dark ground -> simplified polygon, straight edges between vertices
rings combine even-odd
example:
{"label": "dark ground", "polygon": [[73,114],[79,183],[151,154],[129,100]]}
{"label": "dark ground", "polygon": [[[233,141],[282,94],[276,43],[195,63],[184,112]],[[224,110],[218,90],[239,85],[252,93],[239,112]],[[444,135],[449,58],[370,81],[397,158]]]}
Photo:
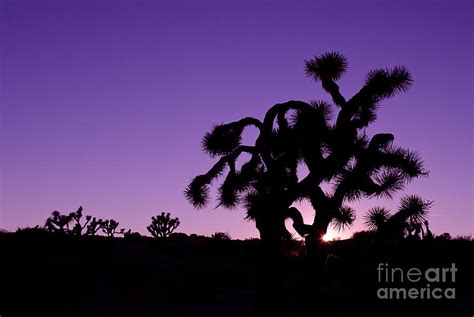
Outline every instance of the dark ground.
{"label": "dark ground", "polygon": [[[257,260],[260,254],[259,241],[217,240],[202,237],[159,240],[144,238],[129,239],[96,237],[88,238],[30,233],[0,233],[0,317],[18,316],[250,316],[255,308],[256,296]],[[304,273],[307,262],[301,254],[301,246],[294,243],[285,247],[282,296],[288,316],[474,316],[473,268],[474,242],[465,240],[410,241],[393,248],[375,252],[367,241],[361,240],[336,241],[329,244],[331,254],[321,280],[322,287],[310,290]],[[454,286],[456,290],[456,300],[381,300],[377,298],[377,264],[382,262],[405,268],[445,267],[455,263],[458,269]]]}

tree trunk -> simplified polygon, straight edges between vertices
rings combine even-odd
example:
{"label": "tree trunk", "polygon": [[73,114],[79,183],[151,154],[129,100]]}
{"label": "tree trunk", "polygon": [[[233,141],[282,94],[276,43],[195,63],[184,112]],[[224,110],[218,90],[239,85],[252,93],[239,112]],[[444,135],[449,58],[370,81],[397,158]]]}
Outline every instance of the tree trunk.
{"label": "tree trunk", "polygon": [[261,242],[261,251],[257,258],[257,279],[256,290],[257,294],[256,303],[255,316],[287,316],[286,293],[285,295],[284,285],[286,278],[286,274],[284,258],[281,253],[281,234],[276,226],[271,226],[259,227]]}
{"label": "tree trunk", "polygon": [[[311,232],[305,239],[305,243],[306,253],[310,257],[315,255],[320,256],[321,252],[325,250],[323,237],[327,232],[328,227],[331,221],[329,216],[324,215],[320,215],[315,218],[314,226],[313,224]],[[317,212],[321,214],[321,212]]]}
{"label": "tree trunk", "polygon": [[323,236],[326,234],[330,221],[329,217],[323,217],[319,211],[320,216],[315,219],[312,232],[306,237],[305,242],[306,253],[305,262],[305,290],[306,298],[305,302],[309,305],[308,308],[310,309],[316,305],[320,307],[324,306],[324,302],[320,298],[320,290],[326,278],[326,261],[328,253],[326,242],[323,240]]}

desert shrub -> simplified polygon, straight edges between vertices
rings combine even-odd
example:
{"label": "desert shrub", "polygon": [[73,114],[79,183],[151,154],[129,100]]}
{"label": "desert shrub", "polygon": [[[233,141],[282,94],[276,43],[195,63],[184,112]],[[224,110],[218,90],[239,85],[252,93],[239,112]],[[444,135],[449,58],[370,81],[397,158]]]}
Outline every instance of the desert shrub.
{"label": "desert shrub", "polygon": [[462,241],[474,241],[471,235],[460,235],[456,236],[453,240]]}
{"label": "desert shrub", "polygon": [[48,232],[48,230],[44,227],[37,225],[33,227],[29,227],[19,228],[16,230],[16,233],[23,234],[44,234]]}
{"label": "desert shrub", "polygon": [[138,239],[142,238],[142,235],[138,232],[133,232],[130,228],[129,230],[123,233],[124,237],[124,238],[129,239]]}
{"label": "desert shrub", "polygon": [[185,233],[179,232],[175,233],[170,234],[169,238],[171,239],[180,240],[186,240],[190,237]]}
{"label": "desert shrub", "polygon": [[370,240],[374,237],[375,233],[374,231],[368,230],[365,230],[361,231],[353,232],[352,239],[357,240]]}
{"label": "desert shrub", "polygon": [[217,232],[211,235],[212,240],[213,239],[216,240],[231,240],[231,236],[226,232]]}
{"label": "desert shrub", "polygon": [[436,237],[437,239],[442,240],[451,240],[452,238],[450,234],[448,233],[444,233]]}

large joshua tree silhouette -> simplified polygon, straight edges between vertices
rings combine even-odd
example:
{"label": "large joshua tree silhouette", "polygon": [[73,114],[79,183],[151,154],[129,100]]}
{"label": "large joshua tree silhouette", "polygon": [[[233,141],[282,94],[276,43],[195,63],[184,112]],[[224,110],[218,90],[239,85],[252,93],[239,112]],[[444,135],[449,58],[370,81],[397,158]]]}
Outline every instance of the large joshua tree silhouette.
{"label": "large joshua tree silhouette", "polygon": [[[309,103],[293,100],[272,106],[261,121],[250,116],[234,122],[214,126],[211,132],[206,133],[202,142],[203,150],[217,161],[209,171],[194,178],[184,192],[188,201],[197,208],[204,208],[209,202],[209,187],[219,177],[224,176],[218,192],[218,205],[228,208],[243,206],[247,209],[247,218],[254,220],[264,243],[277,247],[282,238],[288,237],[289,233],[285,227],[285,219],[293,219],[293,227],[301,236],[305,236],[308,248],[318,246],[330,223],[340,230],[352,225],[356,211],[347,204],[360,198],[383,197],[389,198],[413,178],[427,174],[418,153],[393,145],[394,135],[387,133],[380,133],[369,137],[364,130],[376,120],[376,113],[382,101],[408,89],[413,81],[409,71],[403,66],[370,71],[367,75],[363,87],[348,100],[342,95],[336,82],[346,73],[348,63],[344,56],[336,52],[329,52],[305,61],[306,74],[316,82],[320,82],[323,88],[332,98],[333,104],[325,101],[313,101]],[[299,200],[308,200],[314,209],[315,215],[312,224],[304,224],[300,211],[292,205]],[[249,126],[255,127],[259,133],[253,145],[241,145],[242,132]],[[251,158],[238,169],[235,163],[242,153],[249,153]],[[307,176],[297,172],[306,166]]]}

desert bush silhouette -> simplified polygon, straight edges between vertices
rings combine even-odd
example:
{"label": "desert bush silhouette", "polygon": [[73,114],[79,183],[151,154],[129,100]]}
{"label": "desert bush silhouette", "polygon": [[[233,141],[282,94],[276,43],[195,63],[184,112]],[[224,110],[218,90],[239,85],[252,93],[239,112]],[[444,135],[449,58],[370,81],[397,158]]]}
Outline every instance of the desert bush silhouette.
{"label": "desert bush silhouette", "polygon": [[[47,234],[50,232],[45,228],[47,227],[37,225],[33,227],[27,227],[19,228],[14,232],[21,235],[42,235]],[[1,232],[0,230],[0,233],[7,233],[5,232]]]}
{"label": "desert bush silhouette", "polygon": [[226,232],[215,232],[215,233],[211,235],[211,238],[215,240],[231,240],[231,236]]}
{"label": "desert bush silhouette", "polygon": [[155,238],[164,238],[169,237],[180,224],[179,218],[171,218],[170,213],[161,212],[161,214],[152,217],[152,222],[147,228],[148,232]]}

